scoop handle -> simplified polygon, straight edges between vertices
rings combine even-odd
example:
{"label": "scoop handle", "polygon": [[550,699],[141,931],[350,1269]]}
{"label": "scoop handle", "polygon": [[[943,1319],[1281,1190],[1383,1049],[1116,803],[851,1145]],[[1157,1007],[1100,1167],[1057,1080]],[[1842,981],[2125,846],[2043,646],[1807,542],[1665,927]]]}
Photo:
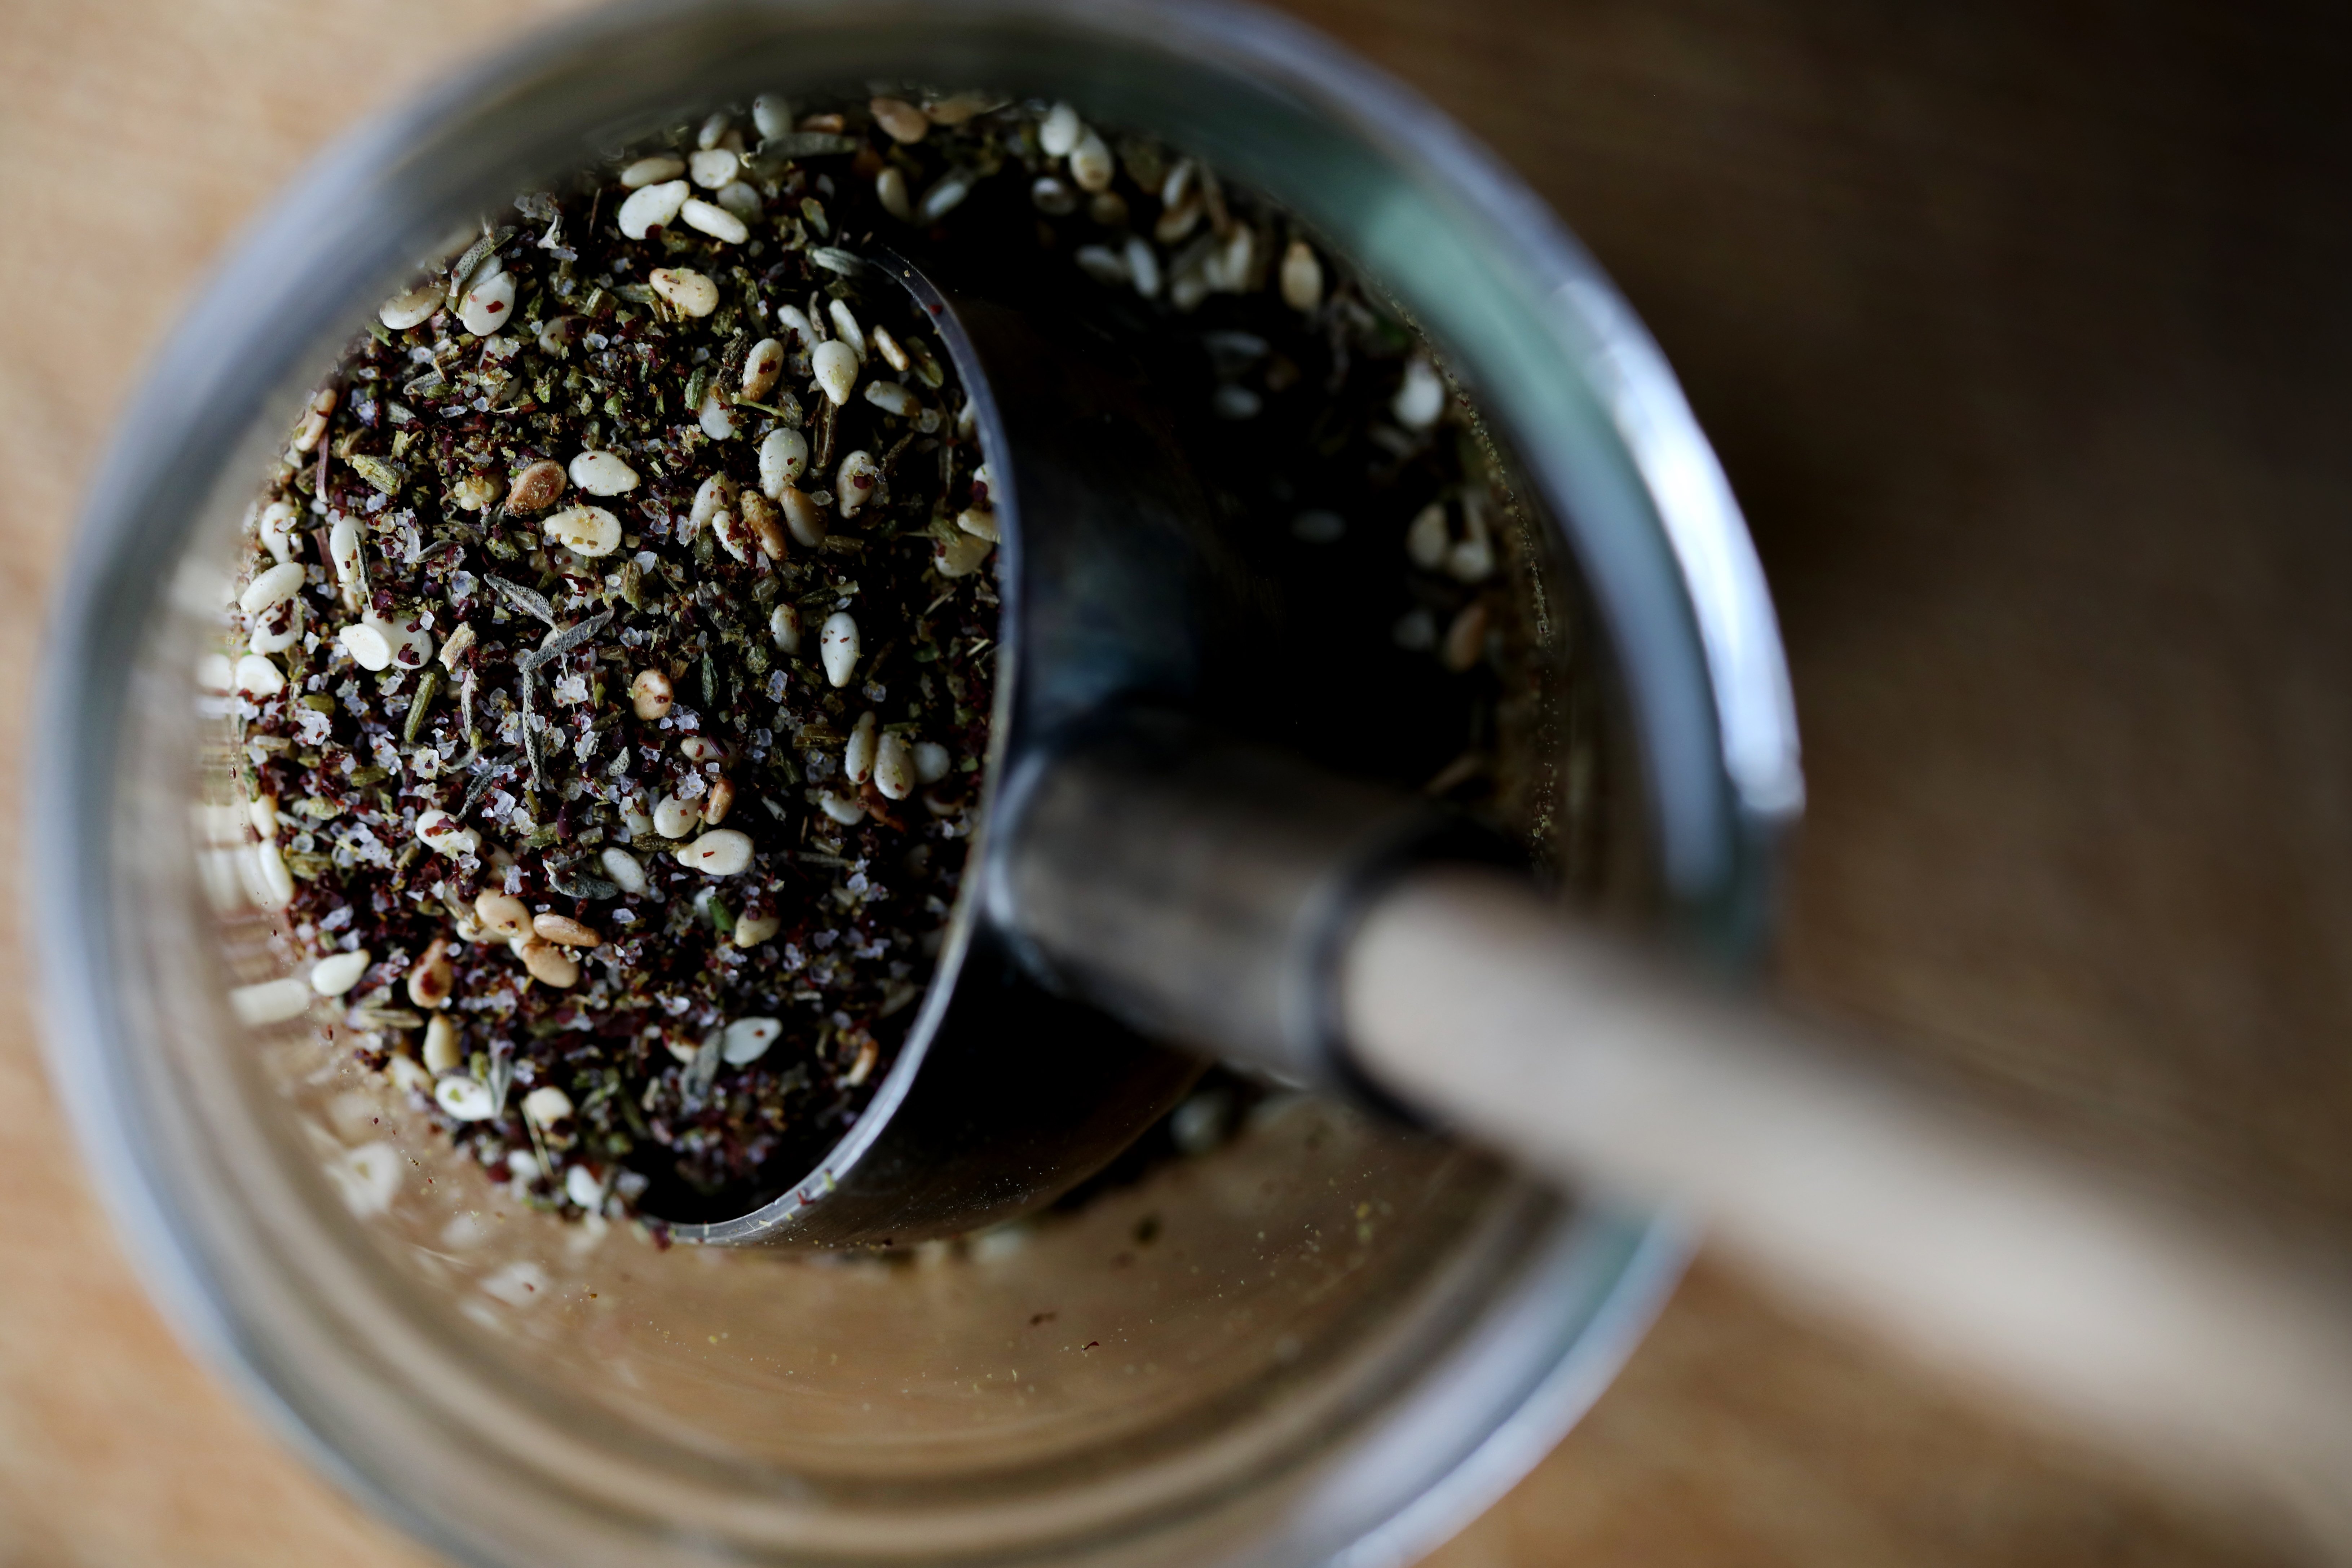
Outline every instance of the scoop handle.
{"label": "scoop handle", "polygon": [[1355,1067],[1388,1092],[1543,1172],[1685,1208],[1716,1242],[1810,1304],[2013,1394],[2181,1478],[2221,1480],[2300,1521],[2333,1552],[2352,1556],[2352,1309],[2337,1281],[2227,1222],[2164,1202],[2055,1148],[1846,1055],[1817,1031],[1706,987],[1570,921],[1523,880],[1471,867],[1422,867],[1387,884],[1362,911],[1338,964],[1339,1016]]}

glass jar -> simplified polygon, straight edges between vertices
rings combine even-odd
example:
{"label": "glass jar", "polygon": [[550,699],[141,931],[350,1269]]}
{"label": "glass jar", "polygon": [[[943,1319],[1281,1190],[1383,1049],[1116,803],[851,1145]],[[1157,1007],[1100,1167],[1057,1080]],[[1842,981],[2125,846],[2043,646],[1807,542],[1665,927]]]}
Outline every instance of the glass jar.
{"label": "glass jar", "polygon": [[1427,106],[1296,25],[1239,7],[1009,0],[817,5],[710,0],[597,13],[515,47],[329,153],[245,243],[173,342],[103,471],[55,613],[31,801],[54,1070],[118,1223],[165,1307],[318,1463],[428,1542],[478,1563],[1377,1562],[1412,1555],[1489,1502],[1558,1438],[1618,1366],[1675,1277],[1685,1245],[1670,1220],[1546,1188],[1465,1151],[1308,1100],[1273,1100],[1214,1155],[1169,1166],[1055,1221],[888,1259],[656,1247],[529,1215],[391,1107],[314,1031],[241,1024],[229,993],[270,971],[265,922],[240,897],[241,820],[206,766],[199,658],[214,644],[246,505],[307,386],[355,319],[470,213],[700,104],[868,79],[983,83],[1160,136],[1289,208],[1409,310],[1507,431],[1600,618],[1627,780],[1618,900],[1737,958],[1759,935],[1773,836],[1800,801],[1791,711],[1769,598],[1727,485],[1659,355],[1594,266],[1521,185]]}

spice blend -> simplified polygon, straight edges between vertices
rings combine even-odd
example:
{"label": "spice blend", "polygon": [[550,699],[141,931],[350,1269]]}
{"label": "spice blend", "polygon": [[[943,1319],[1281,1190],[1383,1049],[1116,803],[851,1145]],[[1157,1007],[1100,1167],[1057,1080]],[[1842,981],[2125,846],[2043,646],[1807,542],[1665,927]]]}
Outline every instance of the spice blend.
{"label": "spice blend", "polygon": [[675,131],[515,208],[382,310],[305,410],[255,520],[235,668],[266,902],[283,909],[284,937],[377,1067],[519,1195],[567,1214],[701,1218],[744,1213],[798,1179],[854,1121],[904,1037],[959,891],[989,747],[998,526],[964,389],[920,309],[867,258],[895,249],[934,274],[1078,313],[1153,368],[1208,480],[1287,605],[1277,662],[1294,742],[1324,761],[1476,800],[1547,846],[1590,796],[1590,767],[1513,769],[1507,754],[1560,742],[1538,724],[1559,631],[1491,439],[1404,324],[1278,213],[1154,142],[1108,140],[1068,108],[909,94],[792,112],[773,98]]}

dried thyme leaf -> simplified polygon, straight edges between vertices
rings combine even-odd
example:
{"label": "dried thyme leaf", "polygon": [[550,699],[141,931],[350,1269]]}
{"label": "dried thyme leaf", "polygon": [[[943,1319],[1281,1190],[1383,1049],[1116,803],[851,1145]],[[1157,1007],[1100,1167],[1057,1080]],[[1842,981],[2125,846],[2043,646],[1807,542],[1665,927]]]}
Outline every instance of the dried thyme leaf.
{"label": "dried thyme leaf", "polygon": [[494,1115],[503,1116],[513,1078],[513,1056],[510,1048],[500,1048],[494,1046],[488,1066],[487,1082],[493,1097]]}
{"label": "dried thyme leaf", "polygon": [[616,883],[578,870],[576,866],[561,868],[551,865],[546,870],[550,885],[567,897],[583,900],[613,900],[620,895],[621,890]]}
{"label": "dried thyme leaf", "polygon": [[416,690],[404,725],[403,743],[413,746],[416,743],[434,700],[442,689],[443,677],[438,669],[428,667],[420,675]]}
{"label": "dried thyme leaf", "polygon": [[402,466],[377,457],[361,454],[352,456],[346,459],[350,467],[378,490],[387,495],[396,495],[405,481],[405,471]]}
{"label": "dried thyme leaf", "polygon": [[450,271],[446,304],[449,309],[455,310],[460,302],[475,274],[485,260],[518,232],[511,225],[499,229],[494,234],[486,230],[460,257]]}
{"label": "dried thyme leaf", "polygon": [[551,626],[555,626],[555,612],[544,595],[532,589],[496,574],[485,574],[483,579],[513,605]]}
{"label": "dried thyme leaf", "polygon": [[612,620],[613,611],[609,607],[568,627],[551,632],[536,651],[523,655],[517,661],[519,669],[529,673],[572,651],[592,638]]}
{"label": "dried thyme leaf", "polygon": [[520,673],[520,722],[524,754],[528,763],[533,788],[542,790],[547,787],[544,773],[544,742],[536,721],[536,699],[537,678],[533,668],[524,667]]}

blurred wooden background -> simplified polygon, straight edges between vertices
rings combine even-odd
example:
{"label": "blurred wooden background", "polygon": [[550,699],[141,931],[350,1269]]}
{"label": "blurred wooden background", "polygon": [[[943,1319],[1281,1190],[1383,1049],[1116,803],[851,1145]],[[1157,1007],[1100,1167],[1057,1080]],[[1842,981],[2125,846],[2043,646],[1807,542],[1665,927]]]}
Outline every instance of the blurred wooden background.
{"label": "blurred wooden background", "polygon": [[[1792,996],[1973,1075],[2032,1115],[2147,1152],[2341,1226],[2352,1205],[2352,79],[2340,15],[2319,5],[1820,0],[1293,0],[1294,7],[1417,85],[1497,147],[1577,228],[1663,341],[1747,504],[1780,603],[1803,719],[1813,805],[1790,880],[1782,979]],[[21,756],[42,599],[90,466],[147,353],[225,240],[321,142],[469,47],[563,8],[565,0],[0,0],[0,748]],[[1448,1568],[1585,1564],[2175,1564],[2276,1560],[2263,1526],[2149,1487],[1775,1305],[1704,1259],[1618,1384],[1534,1477],[1439,1555]],[[92,1204],[40,1074],[22,927],[39,899],[0,909],[0,1564],[417,1564],[419,1555],[286,1457],[155,1320]],[[12,768],[0,820],[8,859],[24,834]]]}

